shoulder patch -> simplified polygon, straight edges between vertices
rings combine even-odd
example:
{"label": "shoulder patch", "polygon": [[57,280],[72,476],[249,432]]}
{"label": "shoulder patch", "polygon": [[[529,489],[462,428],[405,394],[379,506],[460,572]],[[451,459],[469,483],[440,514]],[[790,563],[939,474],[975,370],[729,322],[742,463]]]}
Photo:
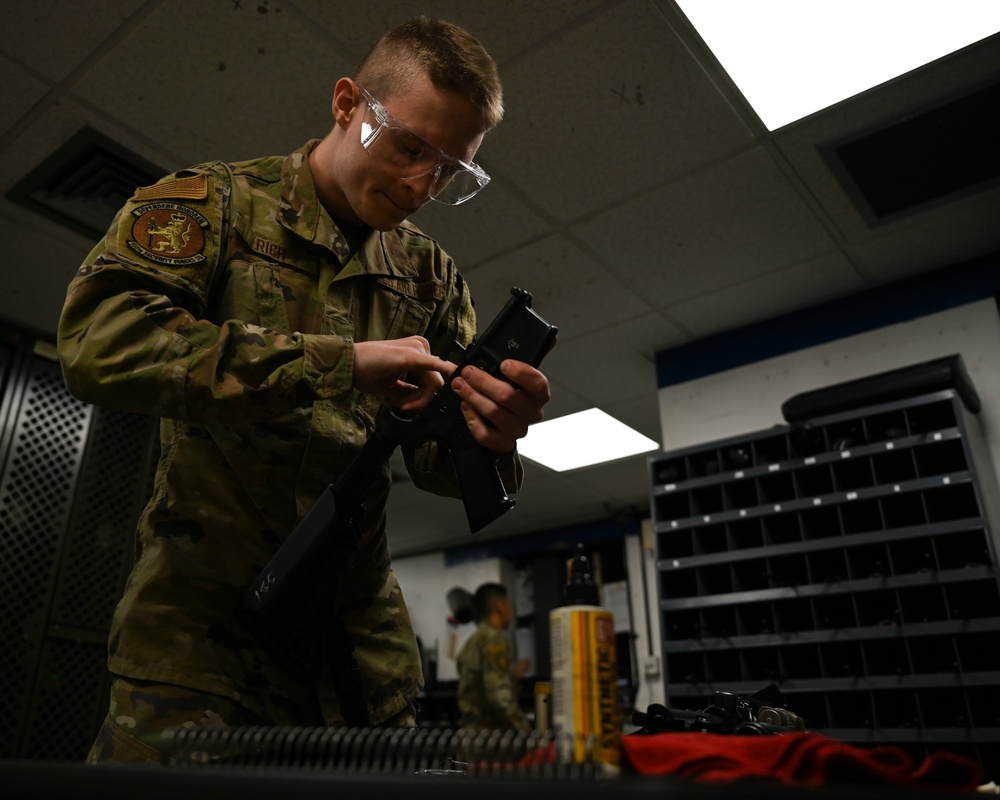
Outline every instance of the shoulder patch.
{"label": "shoulder patch", "polygon": [[208,189],[207,176],[203,175],[184,177],[162,182],[136,190],[133,200],[140,201],[163,199],[179,199],[202,200],[207,197]]}
{"label": "shoulder patch", "polygon": [[485,648],[487,655],[499,671],[506,672],[510,666],[508,659],[506,646],[504,641],[500,640],[488,642]]}
{"label": "shoulder patch", "polygon": [[204,250],[209,222],[204,216],[186,206],[171,202],[153,202],[131,209],[133,219],[127,245],[137,254],[148,260],[167,265],[176,266],[195,265],[205,260]]}

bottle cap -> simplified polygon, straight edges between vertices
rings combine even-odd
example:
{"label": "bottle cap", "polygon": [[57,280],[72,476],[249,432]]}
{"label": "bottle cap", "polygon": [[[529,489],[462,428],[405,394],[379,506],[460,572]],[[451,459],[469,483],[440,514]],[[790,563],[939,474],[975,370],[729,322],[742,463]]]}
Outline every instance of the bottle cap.
{"label": "bottle cap", "polygon": [[564,592],[564,605],[583,605],[596,606],[600,605],[599,590],[591,572],[590,561],[585,552],[582,544],[578,544],[576,553],[571,563],[569,579]]}

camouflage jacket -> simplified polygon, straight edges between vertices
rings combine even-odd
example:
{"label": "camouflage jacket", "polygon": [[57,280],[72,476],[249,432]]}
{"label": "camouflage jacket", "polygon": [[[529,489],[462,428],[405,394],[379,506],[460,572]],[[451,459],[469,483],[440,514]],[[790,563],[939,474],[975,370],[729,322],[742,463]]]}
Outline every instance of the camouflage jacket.
{"label": "camouflage jacket", "polygon": [[[59,326],[59,354],[68,389],[84,401],[161,417],[161,453],[152,497],[138,522],[135,563],[111,627],[109,667],[113,673],[224,695],[277,722],[302,724],[301,709],[322,706],[327,723],[340,720],[337,700],[328,680],[306,680],[271,657],[236,619],[242,593],[321,492],[344,470],[371,432],[383,401],[353,389],[353,342],[423,334],[439,354],[453,341],[468,343],[476,332],[469,290],[450,259],[434,241],[408,222],[387,233],[372,232],[355,252],[318,200],[308,160],[314,140],[291,155],[233,164],[214,162],[181,171],[135,193],[71,282]],[[363,536],[351,569],[341,572],[330,601],[355,647],[369,719],[377,724],[406,709],[422,688],[423,678],[409,616],[390,563],[384,515],[390,480],[388,465],[364,498]],[[415,485],[442,494],[457,494],[450,459],[432,443],[403,455]],[[288,624],[312,632],[324,630],[324,617],[318,613]],[[520,483],[517,456],[506,460],[504,480]]]}
{"label": "camouflage jacket", "polygon": [[485,620],[463,645],[457,657],[457,670],[459,675],[458,702],[464,727],[483,730],[529,730],[530,726],[518,703],[517,681],[512,674],[512,648],[504,631]]}

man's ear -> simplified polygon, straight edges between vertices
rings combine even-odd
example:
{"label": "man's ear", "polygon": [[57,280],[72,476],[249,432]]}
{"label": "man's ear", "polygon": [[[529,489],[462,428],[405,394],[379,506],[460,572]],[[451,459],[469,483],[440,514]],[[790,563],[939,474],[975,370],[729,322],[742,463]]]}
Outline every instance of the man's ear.
{"label": "man's ear", "polygon": [[360,108],[362,96],[354,81],[349,78],[342,78],[337,81],[334,92],[332,110],[336,124],[346,130],[349,126],[356,109]]}

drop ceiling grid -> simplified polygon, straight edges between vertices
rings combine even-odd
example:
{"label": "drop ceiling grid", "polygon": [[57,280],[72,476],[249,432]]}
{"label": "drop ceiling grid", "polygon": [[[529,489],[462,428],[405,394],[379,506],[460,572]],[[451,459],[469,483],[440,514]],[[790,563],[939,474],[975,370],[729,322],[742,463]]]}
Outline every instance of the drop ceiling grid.
{"label": "drop ceiling grid", "polygon": [[997,252],[1000,226],[1000,186],[959,200],[952,200],[943,205],[913,216],[853,245],[857,257],[878,283],[885,283],[912,275]]}
{"label": "drop ceiling grid", "polygon": [[[550,224],[510,193],[503,182],[494,180],[470,201],[454,207],[433,203],[427,205],[410,218],[412,222],[439,241],[463,273],[480,264],[505,253],[515,252],[532,241],[543,237],[552,231]],[[479,152],[489,155],[490,140],[488,136]],[[483,160],[482,165],[489,171],[488,161]]]}
{"label": "drop ceiling grid", "polygon": [[34,69],[54,83],[64,81],[102,43],[127,21],[128,17],[143,5],[143,0],[88,0],[82,3],[75,0],[46,0],[46,2],[5,2],[3,9],[3,22],[6,30],[16,32],[16,35],[5,35],[0,43],[1,50]]}
{"label": "drop ceiling grid", "polygon": [[660,425],[659,403],[657,397],[656,376],[655,367],[651,361],[647,379],[650,389],[646,394],[641,396],[610,402],[601,409],[621,422],[657,442],[659,441]]}
{"label": "drop ceiling grid", "polygon": [[360,58],[383,33],[407,18],[419,13],[441,18],[465,27],[480,39],[498,63],[503,77],[505,63],[524,49],[545,41],[581,17],[585,17],[600,7],[614,5],[603,0],[509,0],[499,3],[494,0],[431,0],[416,5],[410,0],[370,0],[364,3],[364,14],[346,11],[342,5],[323,0],[293,0],[295,8],[321,28],[343,41],[356,58]]}
{"label": "drop ceiling grid", "polygon": [[49,90],[49,86],[29,73],[19,64],[0,55],[0,65],[3,71],[4,79],[0,85],[0,140],[3,144],[0,154],[5,150],[10,148],[17,135],[14,126],[18,124],[31,124],[26,121],[22,123],[26,116],[45,96]]}
{"label": "drop ceiling grid", "polygon": [[928,221],[938,213],[935,208],[874,227],[866,222],[824,159],[821,151],[831,145],[875,130],[910,117],[955,97],[992,75],[994,80],[1000,76],[1000,35],[996,35],[949,58],[901,77],[804,119],[776,132],[773,140],[791,168],[820,204],[846,242],[853,246],[882,237],[888,232]]}
{"label": "drop ceiling grid", "polygon": [[611,404],[624,400],[650,396],[656,392],[655,364],[643,354],[663,348],[663,342],[679,343],[684,339],[671,324],[658,315],[652,313],[602,328],[598,331],[564,342],[560,341],[546,360],[545,371],[550,378],[570,387],[590,404],[606,409]]}
{"label": "drop ceiling grid", "polygon": [[582,484],[577,480],[578,471],[557,473],[529,462],[524,486],[517,496],[517,506],[509,515],[511,524],[519,524],[514,516],[521,512],[530,516],[537,526],[532,529],[538,531],[559,527],[577,522],[602,518],[607,515],[606,504],[618,501],[605,487],[593,487]]}
{"label": "drop ceiling grid", "polygon": [[[580,494],[595,493],[602,496],[610,511],[632,508],[644,513],[648,508],[649,495],[646,489],[648,478],[645,454],[615,463],[606,463],[583,468],[564,474],[578,484]],[[606,512],[604,516],[613,515]]]}
{"label": "drop ceiling grid", "polygon": [[866,287],[865,282],[849,260],[838,250],[730,285],[721,287],[709,293],[671,306],[669,310],[670,316],[697,338],[737,328],[862,290]]}
{"label": "drop ceiling grid", "polygon": [[555,235],[468,271],[466,277],[473,291],[480,317],[491,318],[507,299],[512,286],[518,286],[532,293],[534,307],[541,316],[560,329],[560,341],[568,341],[592,331],[647,313],[650,307],[638,294],[625,288],[599,264],[573,243],[560,235]]}
{"label": "drop ceiling grid", "polygon": [[[763,148],[755,148],[599,215],[574,230],[604,261],[615,264],[623,281],[668,315],[672,306],[774,270],[830,251],[835,243]],[[608,236],[607,231],[627,231],[627,236]]]}
{"label": "drop ceiling grid", "polygon": [[[350,65],[340,60],[292,14],[259,14],[233,13],[231,4],[172,3],[162,5],[78,81],[74,89],[83,98],[112,117],[118,115],[142,135],[185,159],[185,163],[166,165],[171,169],[210,159],[239,160],[288,152],[312,137],[323,137],[333,124],[330,108],[335,78]],[[317,75],[330,76],[327,80],[317,80]]]}
{"label": "drop ceiling grid", "polygon": [[648,3],[626,3],[575,29],[518,61],[505,78],[509,93],[517,100],[491,146],[490,157],[498,170],[551,215],[566,222],[665,182],[751,142],[749,133],[673,33],[659,12]]}

